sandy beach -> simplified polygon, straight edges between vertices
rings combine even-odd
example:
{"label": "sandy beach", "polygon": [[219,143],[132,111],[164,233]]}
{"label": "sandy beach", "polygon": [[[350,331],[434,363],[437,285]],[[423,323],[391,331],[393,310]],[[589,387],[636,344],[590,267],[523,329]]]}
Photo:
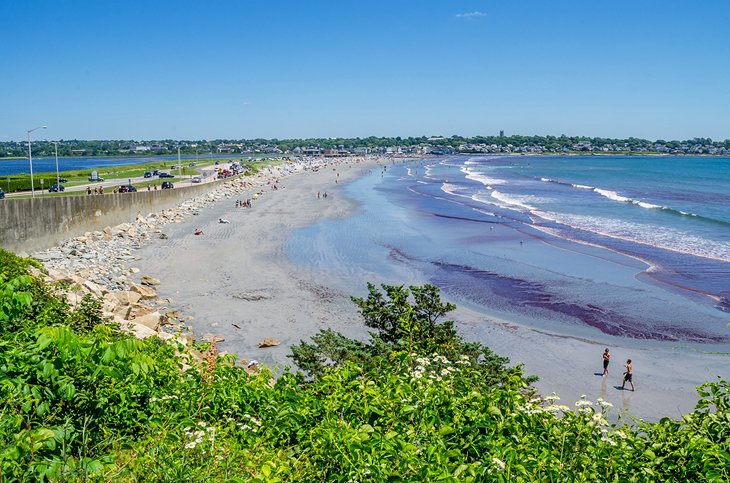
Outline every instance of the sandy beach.
{"label": "sandy beach", "polygon": [[[266,168],[249,189],[211,201],[178,223],[165,224],[162,237],[151,237],[137,249],[129,263],[140,270],[129,278],[139,281],[142,275],[158,278],[161,284],[155,288],[165,309],[177,310],[200,342],[216,336],[221,351],[237,354],[240,361],[256,360],[278,371],[293,362],[288,358],[290,347],[328,327],[351,337],[366,338],[367,333],[350,298],[352,290],[312,269],[292,262],[288,256],[292,231],[323,221],[357,215],[360,206],[345,195],[342,187],[371,170],[378,169],[378,159],[364,161],[340,161],[315,171],[305,171],[283,176],[281,172]],[[480,341],[501,355],[509,356],[513,364],[524,363],[526,373],[541,377],[536,386],[542,394],[557,393],[568,405],[584,394],[593,399],[601,397],[615,404],[615,414],[625,411],[642,419],[655,420],[665,416],[676,418],[692,409],[697,399],[694,385],[727,373],[727,355],[704,352],[675,343],[621,338],[581,333],[565,334],[542,330],[460,307],[451,315],[466,339]],[[634,360],[636,392],[620,390],[624,362],[629,357]],[[382,283],[375,275],[341,274],[364,293],[366,282]],[[608,377],[602,377],[601,355],[605,346],[613,353]],[[265,338],[276,338],[281,344],[271,347],[258,347]],[[252,199],[252,208],[236,207],[236,200]],[[401,283],[424,283],[415,276]],[[326,261],[329,266],[338,266],[334,258]]]}
{"label": "sandy beach", "polygon": [[[268,185],[264,194],[252,201],[252,208],[236,208],[234,199],[227,199],[204,209],[195,217],[166,230],[169,239],[156,241],[139,251],[141,272],[161,279],[158,295],[171,300],[171,305],[193,319],[188,323],[201,341],[209,333],[225,340],[219,346],[222,350],[235,353],[243,360],[256,360],[271,367],[282,367],[292,363],[287,357],[291,345],[307,339],[321,329],[329,327],[354,337],[363,337],[367,334],[347,293],[332,288],[327,281],[314,279],[307,271],[290,263],[283,250],[288,235],[294,229],[329,218],[346,216],[358,208],[341,194],[338,187],[377,164],[371,161],[357,164],[339,164],[335,171],[331,166],[316,172],[305,172],[281,178],[275,191]],[[259,343],[269,336],[281,341],[280,346],[259,348]],[[250,198],[257,189],[241,194],[240,199]],[[194,229],[203,229],[204,235],[193,236]],[[219,217],[228,220],[228,224],[219,223]]]}

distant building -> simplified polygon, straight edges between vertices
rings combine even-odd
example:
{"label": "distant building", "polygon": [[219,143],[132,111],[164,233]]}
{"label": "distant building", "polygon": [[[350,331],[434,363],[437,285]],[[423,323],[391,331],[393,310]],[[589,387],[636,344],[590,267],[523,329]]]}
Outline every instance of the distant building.
{"label": "distant building", "polygon": [[500,137],[504,137],[504,130],[500,130],[499,135]]}

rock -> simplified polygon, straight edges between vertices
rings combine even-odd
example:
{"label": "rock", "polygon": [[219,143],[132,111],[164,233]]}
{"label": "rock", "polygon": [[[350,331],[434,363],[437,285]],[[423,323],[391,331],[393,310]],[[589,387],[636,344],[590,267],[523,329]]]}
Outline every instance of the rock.
{"label": "rock", "polygon": [[143,285],[151,286],[155,286],[160,284],[160,280],[153,277],[147,275],[143,275],[141,278],[141,282],[139,282]]}
{"label": "rock", "polygon": [[104,292],[108,292],[106,289],[101,287],[95,283],[89,280],[85,280],[81,285],[88,292],[95,297],[100,298],[104,296]]}
{"label": "rock", "polygon": [[131,311],[132,307],[128,305],[118,305],[113,312],[114,317],[123,320],[132,320]]}
{"label": "rock", "polygon": [[147,300],[153,299],[157,297],[157,293],[153,289],[139,285],[135,284],[131,284],[130,291],[140,294],[142,299]]}
{"label": "rock", "polygon": [[120,303],[119,299],[115,295],[111,293],[107,292],[103,297],[103,310],[109,313],[112,313],[119,307]]}
{"label": "rock", "polygon": [[150,314],[153,311],[148,307],[141,304],[134,304],[129,306],[130,310],[129,311],[129,315],[128,319],[136,319]]}
{"label": "rock", "polygon": [[165,313],[165,316],[172,319],[176,319],[180,318],[180,312],[176,310],[172,310]]}
{"label": "rock", "polygon": [[133,322],[137,324],[141,324],[155,331],[160,327],[161,320],[162,316],[159,312],[153,312],[146,315],[133,319]]}
{"label": "rock", "polygon": [[121,291],[119,292],[115,292],[112,294],[116,297],[120,304],[125,305],[132,305],[137,303],[141,298],[140,293],[132,291]]}
{"label": "rock", "polygon": [[124,330],[131,333],[133,335],[138,339],[145,339],[149,337],[156,336],[158,335],[156,331],[144,325],[133,322],[126,322],[120,323],[120,327]]}
{"label": "rock", "polygon": [[249,301],[255,301],[267,299],[271,299],[271,295],[269,293],[258,291],[253,292],[243,292],[238,294],[234,294],[233,297],[239,299]]}
{"label": "rock", "polygon": [[262,348],[276,346],[280,345],[280,341],[272,337],[268,337],[259,343],[259,348]]}
{"label": "rock", "polygon": [[219,335],[217,335],[210,333],[206,333],[203,337],[203,341],[206,342],[213,342],[214,338],[216,342],[224,342],[225,338]]}
{"label": "rock", "polygon": [[168,235],[167,235],[164,233],[160,233],[159,238],[162,239],[168,239]]}

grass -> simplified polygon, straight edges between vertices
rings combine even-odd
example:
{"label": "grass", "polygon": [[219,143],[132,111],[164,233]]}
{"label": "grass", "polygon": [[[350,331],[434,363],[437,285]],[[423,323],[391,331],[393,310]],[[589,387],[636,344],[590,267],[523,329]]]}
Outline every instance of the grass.
{"label": "grass", "polygon": [[[118,179],[120,184],[126,184],[127,179],[141,177],[145,172],[154,170],[167,171],[174,175],[172,166],[176,166],[178,162],[169,160],[161,160],[161,161],[119,166],[104,166],[86,169],[61,171],[58,176],[69,181],[62,183],[65,187],[70,187],[89,184],[88,179],[92,171],[97,171],[98,175],[106,180]],[[31,183],[29,174],[17,174],[0,177],[0,188],[10,193],[20,191],[30,191]],[[214,165],[216,161],[222,162],[231,161],[231,157],[207,159],[196,162],[194,167],[184,165],[182,171],[184,175],[199,174],[200,168]],[[41,172],[33,174],[36,191],[40,191],[41,180],[44,180],[43,187],[47,195],[47,190],[51,185],[56,184],[56,172]],[[146,188],[147,184],[139,183],[138,185]],[[174,182],[176,179],[169,178],[167,179]],[[10,179],[10,188],[6,181]]]}

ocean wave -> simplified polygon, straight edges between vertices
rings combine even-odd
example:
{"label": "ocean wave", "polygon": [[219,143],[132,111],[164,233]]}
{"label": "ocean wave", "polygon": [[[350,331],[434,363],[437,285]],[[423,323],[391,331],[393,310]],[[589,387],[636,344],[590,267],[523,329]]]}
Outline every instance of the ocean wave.
{"label": "ocean wave", "polygon": [[622,203],[632,204],[639,207],[647,209],[661,210],[670,214],[681,216],[687,216],[710,222],[716,223],[728,226],[730,225],[727,221],[701,215],[666,206],[656,204],[623,196],[614,191],[585,185],[568,183],[563,181],[542,177],[540,181],[566,186],[570,186],[574,188],[591,190],[610,200]]}
{"label": "ocean wave", "polygon": [[714,241],[682,231],[668,228],[625,221],[612,218],[585,215],[565,214],[535,210],[533,214],[543,219],[591,233],[675,252],[726,262],[730,262],[730,243]]}
{"label": "ocean wave", "polygon": [[544,182],[547,182],[556,184],[569,187],[583,189],[587,189],[592,190],[596,188],[590,186],[570,183],[562,181],[543,177],[539,179]]}
{"label": "ocean wave", "polygon": [[461,168],[461,172],[465,174],[466,179],[477,181],[481,183],[488,188],[491,189],[491,186],[496,185],[500,185],[507,184],[506,180],[495,178],[491,178],[483,174],[484,173],[474,172],[468,168]]}
{"label": "ocean wave", "polygon": [[460,192],[466,191],[469,189],[452,183],[444,182],[441,187],[441,191],[451,195],[456,196],[472,199],[472,196],[461,194]]}
{"label": "ocean wave", "polygon": [[689,212],[666,206],[659,205],[622,196],[614,191],[597,188],[594,188],[593,191],[605,197],[614,201],[632,204],[647,209],[661,210],[663,212],[678,216],[687,217],[691,217],[695,219],[718,224],[726,226],[730,226],[730,225],[727,221],[714,218]]}
{"label": "ocean wave", "polygon": [[510,195],[500,192],[496,190],[492,190],[490,196],[496,199],[502,203],[511,206],[502,206],[509,209],[512,205],[521,208],[530,211],[537,209],[533,206],[526,203],[536,198],[529,196],[520,196]]}

